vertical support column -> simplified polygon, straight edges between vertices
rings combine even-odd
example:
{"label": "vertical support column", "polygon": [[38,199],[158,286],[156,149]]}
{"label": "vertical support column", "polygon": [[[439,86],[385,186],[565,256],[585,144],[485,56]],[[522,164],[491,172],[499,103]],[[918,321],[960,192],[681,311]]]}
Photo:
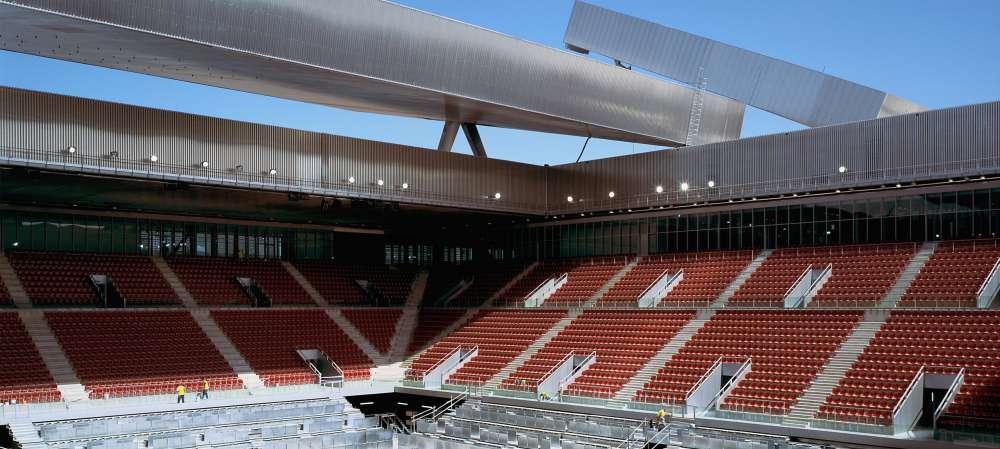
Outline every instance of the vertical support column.
{"label": "vertical support column", "polygon": [[457,133],[459,126],[459,122],[447,121],[444,125],[437,149],[444,152],[451,152]]}

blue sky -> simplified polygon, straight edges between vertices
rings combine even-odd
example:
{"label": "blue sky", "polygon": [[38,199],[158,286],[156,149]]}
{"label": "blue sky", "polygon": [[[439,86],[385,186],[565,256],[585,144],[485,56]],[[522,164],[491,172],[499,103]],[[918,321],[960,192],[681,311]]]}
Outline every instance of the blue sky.
{"label": "blue sky", "polygon": [[[936,108],[998,100],[1000,92],[1000,0],[847,0],[822,2],[799,0],[590,0],[596,4],[789,61],[908,98],[931,108]],[[436,147],[442,124],[433,121],[366,114],[242,93],[163,79],[0,51],[0,85],[17,87],[275,125],[427,147]],[[399,3],[560,49],[562,37],[573,0],[403,0]],[[573,162],[583,143],[583,138],[483,127],[481,131],[490,157],[540,164]],[[798,129],[796,124],[764,112],[749,109],[744,122],[744,137]],[[646,151],[655,148],[620,142],[592,140],[583,159],[590,159]],[[455,151],[469,153],[467,144],[459,137]]]}

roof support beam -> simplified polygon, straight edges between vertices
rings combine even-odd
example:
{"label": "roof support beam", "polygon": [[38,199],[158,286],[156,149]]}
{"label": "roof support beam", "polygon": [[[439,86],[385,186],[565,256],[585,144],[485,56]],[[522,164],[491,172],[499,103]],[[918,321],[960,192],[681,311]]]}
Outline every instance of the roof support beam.
{"label": "roof support beam", "polygon": [[454,142],[456,138],[458,129],[460,125],[458,122],[450,121],[446,121],[444,124],[437,149],[444,152],[451,152]]}
{"label": "roof support beam", "polygon": [[462,123],[462,127],[474,156],[479,157],[487,157],[486,151],[483,144],[482,140],[475,123]]}

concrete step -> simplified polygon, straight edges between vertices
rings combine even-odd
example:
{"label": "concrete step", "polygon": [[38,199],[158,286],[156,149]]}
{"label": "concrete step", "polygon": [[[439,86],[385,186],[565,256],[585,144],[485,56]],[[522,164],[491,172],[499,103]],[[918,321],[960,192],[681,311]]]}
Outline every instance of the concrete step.
{"label": "concrete step", "polygon": [[290,275],[303,289],[318,306],[325,307],[329,306],[328,302],[321,294],[294,265],[287,261],[281,261],[282,265]]}
{"label": "concrete step", "polygon": [[642,367],[614,396],[614,400],[626,403],[631,401],[637,391],[655,375],[677,352],[685,344],[700,330],[715,312],[711,310],[703,310],[693,319],[689,321],[652,357]]}
{"label": "concrete step", "polygon": [[488,389],[494,389],[507,377],[526,361],[528,360],[560,332],[566,328],[571,322],[583,312],[583,308],[576,308],[568,311],[566,316],[561,319],[545,333],[537,339],[489,380],[483,386]]}
{"label": "concrete step", "polygon": [[263,388],[265,385],[258,375],[254,372],[248,363],[217,324],[211,316],[210,311],[206,309],[196,309],[191,311],[193,317],[207,337],[212,341],[216,348],[237,375],[243,382],[244,386],[249,389]]}
{"label": "concrete step", "polygon": [[586,301],[584,302],[583,307],[593,307],[597,302],[641,261],[641,257],[637,257],[628,263],[616,273]]}
{"label": "concrete step", "polygon": [[424,298],[429,274],[429,270],[421,270],[415,277],[411,285],[411,290],[404,306],[414,308],[419,307]]}
{"label": "concrete step", "polygon": [[751,261],[723,291],[720,295],[710,306],[714,308],[724,307],[727,302],[766,259],[774,250],[766,249],[756,255]]}
{"label": "concrete step", "polygon": [[896,306],[910,284],[915,279],[926,262],[932,255],[937,246],[937,242],[925,242],[909,261],[906,267],[880,302],[879,307],[883,307],[887,308]]}
{"label": "concrete step", "polygon": [[414,331],[416,327],[419,316],[419,309],[416,307],[406,307],[395,326],[393,336],[390,345],[388,356],[390,362],[400,361],[405,357],[405,353],[410,345]]}
{"label": "concrete step", "polygon": [[89,401],[89,396],[75,372],[73,367],[44,317],[43,310],[20,310],[19,315],[57,387],[61,394],[64,401],[69,402]]}
{"label": "concrete step", "polygon": [[183,284],[169,265],[161,256],[152,256],[151,258],[154,264],[175,293],[185,306],[189,308],[196,308],[197,304],[193,297]]}
{"label": "concrete step", "polygon": [[385,355],[381,354],[353,324],[342,313],[340,309],[325,309],[327,314],[364,353],[374,362],[376,366],[386,364],[387,362]]}
{"label": "concrete step", "polygon": [[5,253],[0,252],[0,278],[7,290],[15,307],[23,309],[31,308],[31,301],[18,276],[9,261]]}

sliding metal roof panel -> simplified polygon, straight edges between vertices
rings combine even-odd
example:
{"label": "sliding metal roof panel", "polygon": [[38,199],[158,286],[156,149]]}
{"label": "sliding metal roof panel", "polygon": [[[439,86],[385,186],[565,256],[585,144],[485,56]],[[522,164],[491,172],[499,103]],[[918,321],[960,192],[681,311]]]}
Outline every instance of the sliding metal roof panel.
{"label": "sliding metal roof panel", "polygon": [[[498,33],[380,0],[76,0],[0,0],[0,48],[9,50],[302,101],[362,111],[621,140],[673,146],[686,142],[696,90]],[[720,96],[706,96],[696,144],[739,137],[744,105]]]}
{"label": "sliding metal roof panel", "polygon": [[568,47],[577,51],[590,51],[643,68],[690,85],[705,86],[706,90],[725,96],[809,126],[822,126],[864,120],[925,110],[922,106],[887,93],[790,63],[583,2],[576,1],[564,39]]}

